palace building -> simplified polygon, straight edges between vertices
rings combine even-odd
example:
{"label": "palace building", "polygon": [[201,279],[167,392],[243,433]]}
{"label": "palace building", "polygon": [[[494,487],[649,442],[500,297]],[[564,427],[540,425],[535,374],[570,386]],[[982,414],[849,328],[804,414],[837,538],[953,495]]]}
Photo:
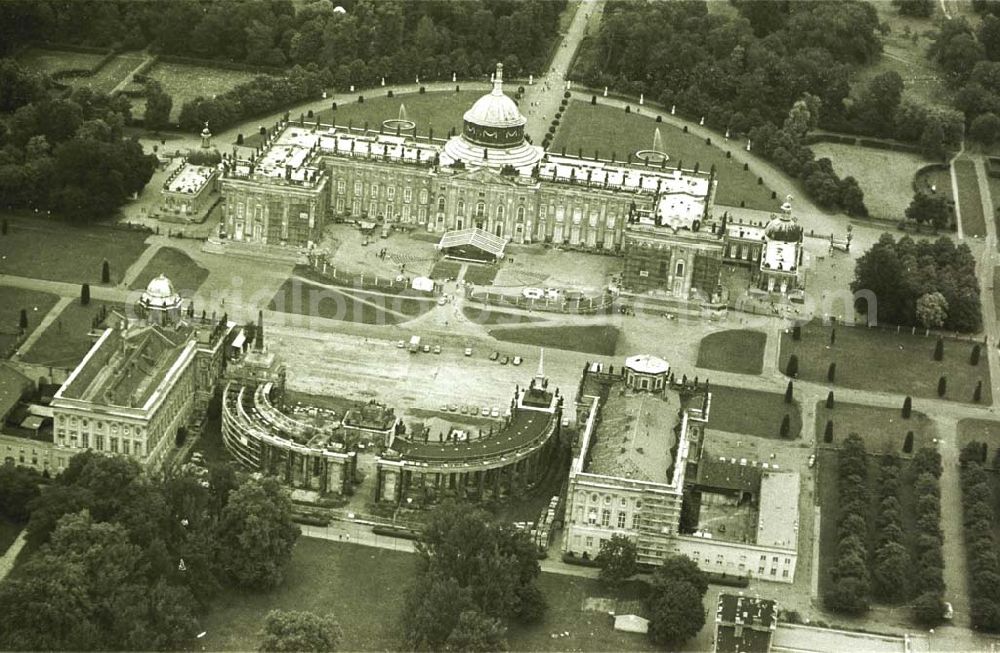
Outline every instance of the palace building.
{"label": "palace building", "polygon": [[[279,245],[310,249],[318,244],[327,221],[354,220],[400,224],[438,234],[483,232],[512,243],[542,243],[623,254],[627,260],[622,286],[631,292],[662,292],[678,297],[713,296],[719,289],[721,265],[737,236],[713,215],[716,172],[673,168],[664,152],[642,151],[628,155],[627,163],[554,154],[530,143],[523,133],[527,120],[503,90],[503,69],[498,63],[492,91],[481,97],[463,116],[463,131],[446,139],[416,137],[413,122],[387,119],[379,132],[317,123],[277,123],[250,157],[224,156],[222,165],[223,223],[220,230],[229,240],[258,245]],[[782,247],[765,256],[768,276],[789,272],[789,263],[798,256]],[[768,284],[774,290],[790,285],[784,277]]]}

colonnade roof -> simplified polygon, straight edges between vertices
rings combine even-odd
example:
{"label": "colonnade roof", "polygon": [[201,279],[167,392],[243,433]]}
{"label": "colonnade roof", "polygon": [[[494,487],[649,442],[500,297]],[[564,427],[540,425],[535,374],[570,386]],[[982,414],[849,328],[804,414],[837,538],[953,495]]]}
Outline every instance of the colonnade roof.
{"label": "colonnade roof", "polygon": [[397,438],[394,447],[405,460],[449,461],[454,462],[470,461],[497,456],[526,446],[542,436],[557,418],[557,414],[540,411],[526,410],[518,410],[513,414],[507,427],[491,436],[460,442],[420,442]]}

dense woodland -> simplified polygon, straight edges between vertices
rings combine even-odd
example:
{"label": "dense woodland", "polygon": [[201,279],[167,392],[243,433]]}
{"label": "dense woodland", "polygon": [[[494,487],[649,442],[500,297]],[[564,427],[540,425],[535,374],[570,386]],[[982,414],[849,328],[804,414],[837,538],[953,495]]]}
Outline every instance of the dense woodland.
{"label": "dense woodland", "polygon": [[485,75],[501,60],[512,75],[540,71],[547,63],[565,0],[487,0],[480,2],[373,0],[316,0],[299,4],[288,0],[149,0],[141,3],[128,0],[13,0],[0,5],[0,43],[10,48],[31,39],[92,46],[138,49],[149,47],[152,52],[272,67],[314,64],[330,72],[336,85],[369,84],[383,75],[391,82],[409,81],[419,75],[428,79]]}
{"label": "dense woodland", "polygon": [[879,241],[856,262],[855,279],[851,283],[851,292],[862,294],[870,291],[878,301],[872,306],[862,299],[860,308],[869,312],[869,320],[876,319],[878,323],[945,329],[962,332],[978,332],[982,325],[979,284],[976,277],[975,260],[968,246],[964,244],[957,245],[948,238],[917,242],[906,236],[896,241],[891,234],[883,234]]}

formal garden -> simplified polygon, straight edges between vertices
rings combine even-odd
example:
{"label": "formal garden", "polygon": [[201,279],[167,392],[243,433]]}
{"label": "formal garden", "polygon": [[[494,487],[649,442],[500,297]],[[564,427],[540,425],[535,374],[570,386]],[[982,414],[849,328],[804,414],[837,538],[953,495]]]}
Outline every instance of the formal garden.
{"label": "formal garden", "polygon": [[823,325],[820,321],[813,321],[781,335],[780,369],[790,376],[812,382],[868,391],[885,392],[922,398],[940,398],[965,403],[991,404],[989,367],[980,342],[951,338],[940,339],[941,357],[936,356],[939,339],[910,329],[873,328]]}
{"label": "formal garden", "polygon": [[618,328],[610,325],[588,325],[584,326],[553,326],[494,328],[489,331],[489,335],[500,341],[522,344],[534,347],[554,348],[604,356],[614,356],[620,332]]}
{"label": "formal garden", "polygon": [[44,332],[39,337],[22,358],[25,362],[62,369],[73,369],[83,358],[95,342],[91,334],[96,329],[102,328],[108,324],[107,320],[115,309],[127,315],[131,313],[122,304],[92,300],[84,306],[78,298],[66,305]]}
{"label": "formal garden", "polygon": [[319,285],[296,278],[290,278],[283,283],[268,306],[269,310],[298,315],[378,325],[396,324],[407,321],[425,313],[434,308],[436,304],[432,299],[419,299],[402,295],[387,295],[326,285]]}
{"label": "formal garden", "polygon": [[15,345],[34,331],[57,302],[58,297],[49,293],[7,286],[0,286],[0,359],[12,353]]}
{"label": "formal garden", "polygon": [[96,284],[101,282],[103,261],[108,261],[111,282],[118,282],[146,248],[145,240],[149,235],[147,231],[86,227],[49,219],[36,217],[5,217],[8,227],[6,233],[0,236],[0,273],[11,275],[74,283],[88,282]]}
{"label": "formal garden", "polygon": [[145,289],[151,280],[162,274],[170,280],[176,292],[186,299],[195,295],[197,291],[208,276],[209,271],[198,264],[182,251],[171,247],[163,247],[158,249],[143,269],[136,277],[130,287],[133,290]]}
{"label": "formal garden", "polygon": [[[669,157],[667,168],[676,168],[679,164],[686,170],[697,168],[706,172],[715,165],[718,177],[716,202],[723,205],[776,211],[781,201],[772,197],[772,190],[763,185],[756,174],[728,156],[726,152],[742,148],[746,143],[737,139],[710,144],[704,140],[668,123],[658,123],[650,116],[632,111],[626,114],[622,109],[600,104],[600,97],[597,105],[579,101],[570,102],[556,130],[555,139],[548,151],[593,158],[595,154],[600,158],[626,162],[636,151],[654,149],[654,139]],[[659,140],[654,136],[659,130]]]}
{"label": "formal garden", "polygon": [[862,615],[875,603],[908,608],[915,622],[934,627],[942,621],[944,613],[944,596],[942,544],[940,533],[940,491],[941,459],[935,448],[921,448],[908,458],[873,455],[859,436],[847,436],[839,450],[825,449],[820,450],[817,489],[821,512],[819,564],[819,592],[827,609],[843,614]]}
{"label": "formal garden", "polygon": [[836,390],[831,390],[825,400],[817,401],[815,431],[817,440],[821,448],[840,448],[847,437],[853,434],[860,435],[868,452],[874,455],[909,455],[918,449],[936,446],[937,431],[934,422],[923,412],[913,409],[912,399],[900,396],[898,409],[837,401]]}
{"label": "formal garden", "polygon": [[708,425],[709,429],[773,439],[794,439],[800,436],[802,428],[801,410],[793,386],[790,401],[789,396],[771,392],[711,384],[710,389],[712,396]]}
{"label": "formal garden", "polygon": [[768,335],[759,331],[738,329],[722,331],[708,335],[700,341],[696,366],[705,369],[744,374],[761,374],[763,367],[763,359]]}

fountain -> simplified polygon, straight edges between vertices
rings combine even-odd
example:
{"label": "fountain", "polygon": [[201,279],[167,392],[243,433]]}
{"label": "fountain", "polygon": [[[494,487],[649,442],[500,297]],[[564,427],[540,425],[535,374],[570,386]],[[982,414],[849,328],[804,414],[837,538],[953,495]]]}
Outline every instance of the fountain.
{"label": "fountain", "polygon": [[668,161],[669,157],[664,151],[661,130],[657,127],[654,132],[653,141],[651,149],[643,149],[636,152],[635,156],[646,164],[652,164],[661,165]]}
{"label": "fountain", "polygon": [[401,102],[397,118],[386,119],[382,122],[383,130],[388,133],[398,133],[416,136],[415,126],[415,122],[409,119],[406,112],[405,105]]}

